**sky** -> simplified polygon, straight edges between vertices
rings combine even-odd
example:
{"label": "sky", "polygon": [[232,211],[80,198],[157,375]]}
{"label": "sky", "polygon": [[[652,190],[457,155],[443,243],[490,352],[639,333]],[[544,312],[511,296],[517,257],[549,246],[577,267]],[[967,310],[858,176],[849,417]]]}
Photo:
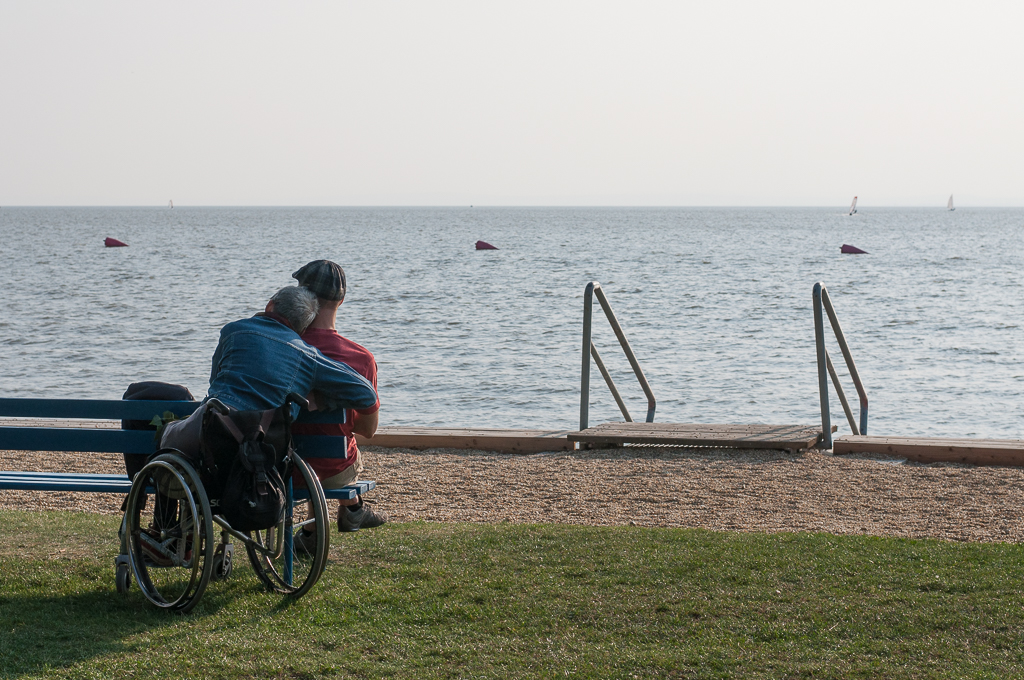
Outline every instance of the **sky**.
{"label": "sky", "polygon": [[298,205],[460,205],[845,206],[858,194],[861,207],[944,205],[951,193],[959,206],[1024,206],[1024,4],[1007,2],[531,2],[186,2],[164,3],[0,0],[0,205]]}

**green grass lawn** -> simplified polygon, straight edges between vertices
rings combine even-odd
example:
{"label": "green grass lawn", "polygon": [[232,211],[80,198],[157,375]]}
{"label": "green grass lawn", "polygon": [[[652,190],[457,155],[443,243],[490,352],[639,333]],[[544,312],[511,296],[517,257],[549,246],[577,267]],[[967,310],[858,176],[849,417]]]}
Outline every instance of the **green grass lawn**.
{"label": "green grass lawn", "polygon": [[525,677],[575,678],[722,677],[1024,677],[1024,600],[1021,582],[1024,547],[1001,544],[969,544],[809,534],[764,535],[669,529],[408,523],[334,538],[335,556],[322,580],[308,596],[294,603],[262,590],[242,554],[230,581],[213,583],[196,609],[185,617],[155,610],[137,591],[122,597],[112,587],[117,519],[84,514],[0,511],[0,675],[7,677],[340,678]]}

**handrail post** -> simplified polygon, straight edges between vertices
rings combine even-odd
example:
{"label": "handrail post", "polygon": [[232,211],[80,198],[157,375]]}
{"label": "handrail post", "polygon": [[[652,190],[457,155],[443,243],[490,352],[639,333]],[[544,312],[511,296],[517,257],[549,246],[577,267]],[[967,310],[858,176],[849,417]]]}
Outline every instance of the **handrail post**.
{"label": "handrail post", "polygon": [[597,282],[589,282],[586,287],[584,297],[583,332],[581,378],[580,431],[588,429],[589,411],[590,369],[590,352],[592,332],[592,319],[593,293]]}
{"label": "handrail post", "polygon": [[822,443],[825,449],[832,449],[831,427],[828,394],[828,381],[826,362],[826,352],[824,338],[822,307],[822,299],[823,285],[819,282],[814,285],[813,292],[813,305],[816,353],[817,361],[822,430]]}

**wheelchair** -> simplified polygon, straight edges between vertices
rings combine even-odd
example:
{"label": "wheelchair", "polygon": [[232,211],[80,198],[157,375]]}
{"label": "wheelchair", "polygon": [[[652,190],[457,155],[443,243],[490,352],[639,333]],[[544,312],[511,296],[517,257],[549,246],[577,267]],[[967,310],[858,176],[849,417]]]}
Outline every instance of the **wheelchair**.
{"label": "wheelchair", "polygon": [[[230,577],[234,556],[232,538],[243,546],[255,573],[268,590],[298,599],[313,587],[326,567],[331,524],[324,492],[316,475],[293,449],[291,437],[292,403],[308,406],[303,398],[292,394],[281,408],[260,412],[236,412],[211,399],[203,417],[200,454],[193,458],[176,449],[164,448],[156,452],[133,480],[121,526],[121,553],[115,561],[115,584],[118,592],[128,592],[132,578],[149,601],[162,609],[185,613],[197,605],[210,582]],[[278,522],[269,528],[245,531],[234,529],[219,508],[230,466],[240,444],[223,425],[229,418],[239,420],[243,436],[253,436],[255,422],[259,441],[270,443],[277,455],[276,467],[284,483],[284,512]],[[298,533],[306,528],[315,528],[315,545],[295,544]],[[309,510],[305,518],[296,517],[298,506],[309,500]],[[227,427],[237,435],[240,428],[228,423]]]}

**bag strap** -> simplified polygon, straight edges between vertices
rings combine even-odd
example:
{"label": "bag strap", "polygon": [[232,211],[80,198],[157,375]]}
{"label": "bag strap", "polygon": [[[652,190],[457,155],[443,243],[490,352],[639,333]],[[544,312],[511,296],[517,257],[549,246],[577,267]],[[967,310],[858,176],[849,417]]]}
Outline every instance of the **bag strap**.
{"label": "bag strap", "polygon": [[[269,429],[277,409],[272,409],[263,412],[260,422],[255,431],[249,438],[256,441],[262,441]],[[231,418],[215,411],[214,415],[219,419],[219,421],[240,445],[246,438],[235,423]]]}
{"label": "bag strap", "polygon": [[230,433],[237,443],[241,444],[245,438],[232,419],[216,411],[214,415],[225,429]]}
{"label": "bag strap", "polygon": [[257,431],[257,435],[263,435],[258,437],[257,441],[262,441],[265,436],[269,431],[273,418],[277,412],[277,409],[272,409],[263,412]]}

